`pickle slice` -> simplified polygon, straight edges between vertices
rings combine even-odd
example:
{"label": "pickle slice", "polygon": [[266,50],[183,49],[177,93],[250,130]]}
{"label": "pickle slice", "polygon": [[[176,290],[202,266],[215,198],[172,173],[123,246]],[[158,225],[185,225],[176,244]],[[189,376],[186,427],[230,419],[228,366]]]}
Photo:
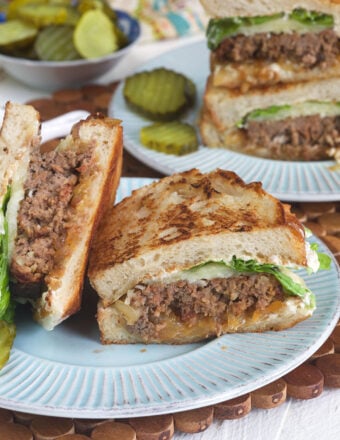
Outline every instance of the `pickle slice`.
{"label": "pickle slice", "polygon": [[102,10],[105,14],[113,20],[117,19],[116,18],[116,15],[114,11],[108,4],[105,0],[79,0],[77,8],[81,14],[82,14],[89,10],[94,9],[98,9]]}
{"label": "pickle slice", "polygon": [[43,27],[54,24],[57,25],[65,24],[68,19],[69,15],[69,9],[62,5],[52,4],[26,4],[16,9],[16,13],[18,17],[29,22],[38,27]]}
{"label": "pickle slice", "polygon": [[148,148],[168,154],[179,155],[184,155],[196,151],[198,148],[198,139],[194,127],[189,124],[178,121],[173,121],[171,122],[157,122],[151,125],[142,128],[140,132],[140,140],[142,144]]}
{"label": "pickle slice", "polygon": [[132,108],[146,117],[156,121],[170,121],[178,118],[186,109],[192,105],[195,99],[196,91],[194,83],[189,79],[183,75],[172,70],[164,68],[158,68],[151,71],[142,71],[127,78],[124,85],[123,94],[126,101]]}
{"label": "pickle slice", "polygon": [[81,58],[73,43],[73,36],[74,28],[70,26],[48,26],[39,32],[39,34],[35,41],[34,48],[37,55],[40,60],[49,61],[62,61],[79,59]]}
{"label": "pickle slice", "polygon": [[82,15],[76,26],[74,33],[74,44],[81,56],[88,59],[101,57],[109,54],[115,51],[119,48],[119,45],[112,21],[110,19],[105,13],[98,9],[92,9],[94,10],[89,10]]}
{"label": "pickle slice", "polygon": [[20,49],[24,48],[30,45],[34,40],[38,32],[37,28],[30,24],[24,22],[20,20],[10,20],[0,25],[0,47],[1,51],[8,52],[13,50]]}
{"label": "pickle slice", "polygon": [[0,320],[0,369],[5,365],[9,358],[11,347],[12,347],[16,332],[14,324],[10,324],[3,320]]}

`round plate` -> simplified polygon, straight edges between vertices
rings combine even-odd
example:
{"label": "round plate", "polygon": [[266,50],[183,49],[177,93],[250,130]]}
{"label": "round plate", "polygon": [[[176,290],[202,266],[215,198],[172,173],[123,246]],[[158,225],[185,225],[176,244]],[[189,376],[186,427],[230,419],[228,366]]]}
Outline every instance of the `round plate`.
{"label": "round plate", "polygon": [[[179,346],[163,345],[101,345],[95,315],[96,296],[87,286],[81,312],[67,320],[50,333],[46,331],[32,321],[30,313],[24,308],[17,312],[17,335],[9,361],[0,372],[0,407],[24,412],[56,416],[90,418],[106,418],[154,415],[192,409],[212,404],[247,393],[281,377],[300,364],[321,346],[331,332],[340,314],[340,286],[338,269],[333,258],[332,269],[308,276],[304,271],[300,273],[316,295],[317,309],[311,318],[286,331],[257,334],[242,334],[226,335],[205,343],[191,344]],[[151,179],[122,178],[118,194],[118,200],[127,195],[134,189],[151,182]],[[322,251],[329,252],[316,238],[312,240],[318,242]]]}
{"label": "round plate", "polygon": [[[139,136],[140,128],[152,122],[132,112],[126,104],[122,93],[124,84],[122,83],[118,88],[109,107],[109,114],[123,120],[125,148],[134,156],[142,162],[156,170],[168,175],[195,167],[205,172],[218,168],[233,170],[247,182],[260,180],[267,191],[284,201],[334,201],[340,199],[340,171],[333,171],[329,168],[336,163],[332,161],[302,162],[283,161],[264,159],[237,153],[229,150],[208,148],[201,146],[197,152],[179,157],[156,152],[143,147],[140,143]],[[186,120],[195,125],[202,105],[202,98],[209,73],[209,54],[204,40],[170,51],[142,66],[139,70],[150,70],[160,66],[170,68],[186,75],[194,81],[197,88],[198,98],[195,108],[186,115]]]}

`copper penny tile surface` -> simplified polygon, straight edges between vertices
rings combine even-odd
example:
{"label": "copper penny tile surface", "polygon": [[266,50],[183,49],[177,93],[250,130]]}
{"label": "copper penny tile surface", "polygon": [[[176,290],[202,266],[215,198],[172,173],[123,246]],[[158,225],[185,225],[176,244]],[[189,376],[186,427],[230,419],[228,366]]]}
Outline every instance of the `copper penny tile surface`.
{"label": "copper penny tile surface", "polygon": [[[39,416],[0,409],[0,439],[7,440],[72,440],[93,439],[108,440],[123,439],[127,440],[142,439],[170,439],[176,432],[195,433],[207,430],[214,420],[225,421],[239,419],[246,416],[253,409],[270,409],[284,404],[287,398],[306,400],[316,398],[322,394],[324,388],[340,388],[340,320],[330,336],[311,358],[285,376],[272,383],[245,395],[208,407],[173,414],[140,418],[119,420],[68,419]],[[77,90],[63,90],[56,92],[49,98],[44,98],[30,102],[41,112],[43,121],[74,109],[80,109],[107,114],[107,108],[117,84],[113,83],[106,86],[89,85]],[[340,202],[323,202],[318,203],[292,203],[292,209],[300,220],[316,235],[323,240],[340,264]],[[162,175],[142,164],[128,154],[124,153],[123,177],[162,177]]]}

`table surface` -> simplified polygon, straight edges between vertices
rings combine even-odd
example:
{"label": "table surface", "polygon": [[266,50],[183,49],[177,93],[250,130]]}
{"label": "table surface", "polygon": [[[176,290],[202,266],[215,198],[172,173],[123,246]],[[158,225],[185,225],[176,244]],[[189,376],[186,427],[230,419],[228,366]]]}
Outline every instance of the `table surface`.
{"label": "table surface", "polygon": [[[259,409],[254,409],[243,419],[220,422],[215,421],[207,431],[195,435],[175,433],[174,440],[193,438],[197,440],[220,440],[224,439],[243,440],[251,440],[255,439],[262,440],[324,440],[335,440],[340,439],[340,389],[325,389],[317,399],[307,400],[298,400],[288,398],[284,404],[274,409],[267,410]],[[115,69],[104,76],[97,83],[105,84],[120,80],[133,72],[136,67],[167,50],[196,41],[203,37],[189,37],[185,39],[139,45],[134,48],[131,52]],[[31,89],[8,77],[4,72],[0,71],[0,106],[4,105],[7,100],[23,103],[33,99],[49,96],[49,92]],[[159,173],[145,166],[132,157],[125,153],[124,162],[124,176],[162,177]]]}

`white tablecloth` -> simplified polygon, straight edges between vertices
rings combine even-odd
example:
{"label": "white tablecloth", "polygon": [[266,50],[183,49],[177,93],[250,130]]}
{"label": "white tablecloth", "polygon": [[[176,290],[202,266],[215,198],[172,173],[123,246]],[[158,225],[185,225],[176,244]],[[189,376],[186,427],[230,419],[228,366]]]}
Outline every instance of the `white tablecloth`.
{"label": "white tablecloth", "polygon": [[[289,399],[279,407],[269,410],[261,410],[253,409],[250,414],[242,419],[230,421],[216,422],[204,432],[193,435],[176,433],[174,440],[194,438],[196,440],[334,440],[340,440],[340,389],[326,389],[318,398],[306,401],[301,401],[293,399]],[[169,41],[137,46],[131,52],[115,69],[104,76],[96,82],[103,84],[121,79],[133,72],[135,68],[150,59],[181,44],[187,44],[203,37],[191,37],[177,41]],[[7,100],[22,103],[34,98],[49,96],[48,92],[41,90],[34,90],[8,77],[5,73],[0,72],[0,107],[4,105]]]}

